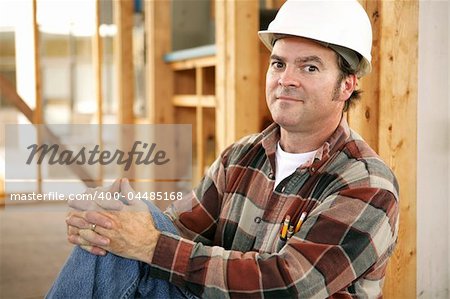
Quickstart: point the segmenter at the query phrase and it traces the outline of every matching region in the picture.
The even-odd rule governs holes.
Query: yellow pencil
[[[282,240],[286,240],[287,239],[287,235],[288,229],[290,222],[290,217],[288,214],[285,218],[284,223],[282,225],[281,234],[280,232],[280,237]]]
[[[303,212],[300,217],[298,221],[295,229],[295,233],[297,233],[300,229],[304,220],[305,220],[307,213],[305,212]]]

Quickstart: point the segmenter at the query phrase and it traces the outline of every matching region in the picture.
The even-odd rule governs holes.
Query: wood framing
[[[416,218],[417,129],[418,65],[418,0],[412,1],[382,1],[380,12],[381,22],[379,87],[380,93],[379,118],[379,130],[378,147],[380,156],[388,163],[397,176],[400,186],[400,228],[398,244],[389,266],[385,288],[385,298],[416,298],[416,236],[417,228]]]
[[[352,107],[348,110],[348,121],[350,126],[360,134],[375,151],[378,151],[378,130],[379,108],[379,100],[380,58],[380,20],[379,13],[381,2],[369,0],[360,0],[360,2],[365,9],[371,21],[372,25],[373,42],[372,51],[372,72],[361,80],[358,84],[358,88],[363,91],[361,99]]]
[[[349,113],[348,117],[351,127],[357,130],[391,167],[396,174],[400,185],[400,229],[398,246],[391,260],[387,275],[384,291],[385,298],[416,298],[416,166],[417,150],[416,146],[417,96],[418,3],[414,1],[402,2],[368,1],[361,1],[371,19],[373,30],[373,48],[372,73],[360,83],[364,92],[362,99]],[[403,26],[399,26],[398,19],[409,20]]]
[[[100,21],[100,0],[95,0],[95,30],[94,34],[92,38],[92,57],[94,72],[94,85],[96,96],[96,104],[97,108],[96,115],[96,120],[98,124],[103,124],[103,94],[102,73],[103,51],[103,45],[102,40],[99,33]]]
[[[134,122],[133,104],[134,102],[134,76],[133,59],[132,36],[134,2],[127,0],[118,0],[113,1],[114,17],[117,28],[117,35],[115,41],[115,60],[117,63],[117,83],[119,104],[118,107],[118,122],[124,124],[130,124]]]
[[[29,106],[18,94],[15,88],[12,83],[7,80],[4,76],[0,74],[0,93],[4,95],[7,100],[19,111],[25,116],[30,123],[33,123],[34,116],[35,112]]]
[[[225,48],[227,40],[225,22],[226,24],[226,8],[227,6],[226,1],[215,0],[215,9],[216,27],[215,31],[216,53],[216,67],[215,71],[216,83],[216,111],[215,109],[216,117],[216,152],[220,153],[226,146],[227,139],[226,134],[227,129],[226,125],[226,103],[227,105],[226,96],[226,79],[227,75],[226,68],[226,63],[227,59],[226,54],[227,53]]]
[[[194,58],[192,59],[173,62],[171,64],[171,68],[174,70],[183,70],[198,67],[216,66],[216,58],[213,56],[206,56],[204,57]]]
[[[42,90],[41,74],[40,72],[41,70],[39,44],[39,29],[37,21],[37,0],[32,0],[32,9],[33,41],[34,68],[35,86],[35,108],[33,114],[33,118],[31,122],[34,124],[44,124],[43,113]],[[38,193],[42,193],[42,168],[41,164],[37,164],[37,189]],[[37,130],[37,143],[40,144],[43,136],[40,130]]]
[[[203,95],[199,96],[193,95],[175,95],[173,98],[173,105],[179,107],[197,107],[195,106],[200,105],[203,107],[214,108],[215,106],[215,96],[211,95]]]
[[[417,120],[417,92],[418,72],[417,68],[418,46],[418,1],[382,1],[360,0],[371,20],[373,32],[372,67],[372,73],[363,79],[360,83],[360,87],[363,91],[362,98],[348,113],[348,118],[350,126],[362,135],[365,140],[376,150],[396,174],[400,187],[400,218],[399,237],[397,247],[390,261],[384,289],[384,298],[416,298],[416,237],[417,233],[416,212],[416,186],[417,136],[416,132]],[[399,24],[398,20],[406,20]]]
[[[145,2],[145,20],[147,69],[146,70],[147,102],[147,112],[149,123],[173,123],[174,119],[174,113],[173,106],[170,99],[173,97],[173,74],[170,66],[164,62],[163,55],[172,51],[171,36],[171,0],[150,0]]]
[[[254,0],[244,1],[224,1],[216,0],[216,40],[217,54],[216,77],[216,88],[217,106],[216,111],[218,151],[222,150],[227,146],[241,137],[259,131],[258,123],[259,117],[259,41],[256,33],[259,28],[259,1]]]
[[[196,134],[197,138],[196,143],[197,165],[198,164],[196,177],[199,181],[203,174],[203,170],[205,158],[205,150],[204,143],[205,145],[204,134],[204,125],[205,125],[203,113],[203,108],[201,99],[203,88],[203,70],[200,66],[195,68],[196,86],[196,94],[197,98],[196,113]]]
[[[6,100],[24,115],[30,123],[32,123],[36,112],[28,106],[28,105],[18,94],[15,88],[4,76],[0,75],[0,93],[5,96]],[[59,137],[55,134],[44,124],[40,124],[39,130],[36,131],[43,139],[48,140],[55,144],[60,144],[60,153],[67,149],[65,145],[61,141]],[[93,179],[89,173],[84,169],[82,165],[79,165],[76,163],[69,165],[73,172],[84,182],[87,187],[95,187],[97,182]],[[37,180],[40,186],[43,179],[38,178]]]
[[[96,105],[96,115],[95,119],[98,125],[98,144],[100,145],[100,149],[103,149],[103,82],[102,78],[103,50],[103,46],[102,39],[99,32],[101,21],[100,0],[95,0],[95,29],[94,33],[92,37],[92,60],[94,72],[94,77],[93,75],[95,93]],[[104,177],[104,168],[99,166],[97,178],[102,181]]]
[[[43,111],[42,94],[41,73],[40,75],[41,66],[40,62],[39,39],[39,30],[37,22],[37,0],[33,0],[32,4],[33,14],[32,12],[33,20],[33,33],[34,41],[33,39],[34,47],[33,51],[34,59],[34,65],[35,87],[35,107],[33,117],[33,124],[43,124]]]

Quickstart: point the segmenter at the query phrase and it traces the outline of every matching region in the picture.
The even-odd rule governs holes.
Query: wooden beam
[[[216,115],[218,150],[222,150],[231,143],[244,136],[258,131],[259,92],[258,88],[259,80],[259,41],[256,33],[259,28],[259,1],[254,0],[244,1],[226,1],[216,0],[216,37],[217,51],[216,84],[217,102]]]
[[[17,108],[20,113],[21,113],[32,123],[35,118],[34,116],[34,112],[27,104],[18,94],[16,90],[13,86],[12,83],[7,80],[4,76],[0,74],[0,93],[3,94],[7,101],[9,101],[13,106]]]
[[[214,108],[215,106],[215,96],[211,95],[203,95],[199,96],[193,95],[175,95],[172,102],[174,106],[179,107],[197,107],[198,104],[202,107],[209,108]]]
[[[39,30],[37,20],[37,0],[32,0],[32,12],[33,34],[33,40],[34,46],[33,52],[34,58],[34,64],[35,90],[35,108],[33,114],[33,118],[31,122],[34,124],[44,124],[43,113],[42,90],[41,78],[41,74],[39,38]],[[38,163],[37,168],[37,189],[38,193],[42,193],[42,165]],[[41,131],[37,129],[37,142],[40,144],[43,136]]]
[[[34,51],[33,49],[34,61],[35,91],[35,106],[32,123],[37,124],[43,124],[43,114],[42,91],[41,76],[40,72],[41,70],[40,59],[39,34],[39,30],[37,22],[37,0],[33,0],[33,23]]]
[[[172,99],[174,87],[173,80],[173,73],[170,64],[164,62],[163,56],[172,51],[172,18],[171,9],[172,1],[168,0],[149,0],[145,2],[145,23],[146,45],[146,58],[147,62],[146,69],[146,82],[147,112],[148,122],[152,124],[168,124],[175,123],[175,111],[172,103]],[[170,184],[166,183],[165,186],[171,190],[177,190],[177,183]],[[163,137],[164,132],[153,132],[156,140]],[[176,173],[177,169],[177,165],[170,164],[172,167],[171,172]],[[185,145],[175,149],[181,151],[187,150]]]
[[[347,113],[349,125],[358,132],[375,151],[378,151],[378,131],[379,109],[379,90],[380,68],[380,26],[379,13],[381,2],[369,0],[360,0],[360,2],[365,9],[371,21],[373,37],[372,58],[372,72],[361,80],[358,84],[358,88],[363,91],[361,99],[352,106]]]
[[[216,84],[216,107],[215,111],[216,115],[216,152],[220,153],[226,146],[226,118],[225,120],[226,107],[226,51],[225,47],[226,43],[226,1],[215,0],[215,22],[216,26],[215,31],[216,55],[216,66],[215,70]]]
[[[94,71],[94,76],[93,76],[96,99],[96,121],[98,125],[99,123],[98,142],[101,151],[103,148],[103,94],[102,74],[103,54],[103,45],[99,30],[101,23],[101,13],[100,9],[101,5],[100,0],[95,0],[95,29],[94,34],[92,37],[92,59]],[[104,177],[104,167],[98,167],[98,176],[101,181]]]
[[[192,69],[196,67],[202,67],[215,66],[216,64],[216,57],[214,56],[205,56],[207,57],[203,57],[186,60],[179,61],[173,62],[170,64],[173,70],[181,70]]]
[[[203,173],[205,165],[204,160],[205,162],[204,133],[204,123],[203,108],[201,104],[201,98],[203,87],[203,69],[200,67],[195,68],[196,88],[197,103],[196,110],[196,145],[197,167],[197,173],[195,179],[196,181],[200,181],[204,173]]]
[[[380,156],[388,163],[395,173],[398,179],[400,187],[400,224],[398,244],[392,258],[387,272],[385,290],[385,298],[416,298],[416,212],[417,134],[418,58],[418,0],[410,1],[381,1],[379,14],[381,22],[379,73],[379,139],[378,146]]]
[[[96,95],[97,111],[96,115],[96,119],[98,124],[103,124],[103,95],[102,91],[103,87],[102,80],[102,73],[103,51],[103,45],[102,40],[99,33],[100,21],[101,12],[100,11],[100,0],[95,0],[95,32],[92,38],[92,58],[94,70],[94,84]]]
[[[118,124],[134,124],[134,75],[133,52],[133,46],[132,33],[134,22],[134,1],[126,0],[115,0],[113,3],[113,9],[114,21],[117,27],[117,34],[115,40],[114,54],[116,63],[116,67],[118,95]],[[133,144],[135,133],[131,127],[130,130],[120,136],[121,147],[126,151]],[[131,167],[126,174],[128,178],[133,179],[135,174],[135,168]],[[126,176],[123,171],[121,176]]]
[[[112,2],[114,3],[114,17],[117,28],[117,35],[115,41],[115,60],[117,63],[117,81],[119,105],[118,106],[119,123],[126,124],[130,124],[134,122],[133,103],[134,105],[134,77],[133,56],[132,37],[134,2],[129,0],[117,0]]]
[[[172,51],[171,36],[171,1],[167,0],[150,0],[145,2],[145,23],[147,58],[146,80],[147,84],[147,110],[148,118],[150,123],[174,123],[174,113],[173,106],[170,99],[173,97],[173,73],[170,66],[163,61],[163,55]]]
[[[14,87],[5,77],[0,74],[0,93],[4,95],[5,99],[12,105],[18,109],[31,123],[34,118],[35,113],[19,95]],[[40,124],[37,131],[43,140],[50,140],[54,144],[58,144],[59,148],[58,152],[59,154],[64,151],[69,149],[61,141],[59,137],[52,132],[45,124]],[[92,178],[89,172],[81,165],[74,163],[69,166],[72,171],[84,182],[87,187],[94,187],[98,185],[96,180]],[[41,185],[42,178],[38,176],[37,181]]]

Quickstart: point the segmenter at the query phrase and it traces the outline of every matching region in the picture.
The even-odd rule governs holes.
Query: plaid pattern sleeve
[[[350,130],[344,119],[336,131],[317,153],[313,160],[301,166],[274,189],[275,157],[276,144],[279,139],[279,128],[274,124],[260,134],[247,137],[228,148],[211,167],[198,187],[185,199],[172,206],[167,212],[179,230],[180,236],[163,233],[158,241],[151,266],[151,276],[164,279],[184,287],[203,298],[283,298],[287,297],[314,298],[377,298],[382,296],[381,291],[387,264],[396,242],[398,231],[398,185],[392,172],[355,132]],[[295,223],[304,212],[307,216],[299,231],[286,241],[280,239],[280,227],[287,214],[291,217],[291,223]]]

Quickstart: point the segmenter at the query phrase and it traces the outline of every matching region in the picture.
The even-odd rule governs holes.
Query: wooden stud
[[[237,3],[233,1],[226,1],[225,16],[226,18],[223,26],[226,26],[226,40],[225,47],[226,55],[225,66],[224,64],[226,75],[226,96],[225,101],[227,101],[225,115],[226,127],[226,133],[225,145],[227,146],[235,141],[236,123],[235,121],[236,117],[235,110],[236,106],[235,102],[236,102],[237,87],[235,83],[236,81],[235,75],[236,75],[236,55],[235,51],[236,47],[237,39],[236,35],[238,31],[236,27],[236,9]],[[242,45],[243,49],[246,45]],[[217,22],[215,26],[218,26]],[[221,67],[219,64],[217,67]]]
[[[227,130],[225,117],[227,109],[226,90],[226,78],[227,74],[226,70],[227,60],[227,52],[225,48],[227,39],[226,36],[227,29],[226,22],[226,1],[219,0],[215,0],[215,7],[216,27],[215,32],[216,54],[216,69],[215,69],[216,85],[216,152],[221,152],[226,146],[226,134]]]
[[[233,84],[234,89],[231,103],[233,107],[228,111],[229,115],[234,114],[234,118],[231,120],[235,125],[235,130],[233,135],[229,136],[228,142],[232,142],[246,135],[259,131],[258,122],[259,117],[258,112],[259,98],[258,100],[259,92],[258,88],[259,80],[259,39],[256,33],[259,28],[259,1],[246,1],[242,2],[232,3],[233,13],[235,15],[234,34],[228,38],[234,38],[235,42],[230,45],[233,46],[231,54],[234,59],[230,62],[234,65],[229,69],[235,72],[230,72],[229,76]]]
[[[258,88],[259,80],[259,41],[256,33],[259,28],[259,1],[253,0],[236,2],[232,1],[224,1],[216,0],[216,39],[217,55],[216,78],[216,94],[217,106],[216,117],[218,145],[218,151],[222,150],[231,143],[244,136],[258,131],[259,92]]]
[[[134,124],[134,113],[133,109],[134,99],[134,74],[132,36],[132,30],[134,22],[134,2],[127,0],[117,0],[113,2],[113,9],[114,21],[117,27],[117,33],[114,46],[114,53],[116,64],[117,83],[118,95],[118,124]],[[135,137],[133,130],[126,130],[129,128],[122,127],[123,131],[120,137],[121,148],[125,151],[132,145]],[[130,179],[134,179],[135,172],[132,166],[126,173],[122,173],[121,176],[126,176]]]
[[[170,66],[163,61],[163,56],[172,50],[171,39],[171,2],[167,0],[151,0],[145,2],[145,17],[147,60],[146,80],[147,84],[147,104],[148,121],[151,123],[174,123],[174,110],[170,100],[173,94],[173,73]]]
[[[33,50],[34,59],[35,65],[34,63],[35,87],[35,107],[33,117],[34,115],[33,122],[35,124],[40,124],[44,123],[43,118],[43,111],[42,94],[41,73],[40,75],[41,66],[40,62],[39,39],[39,30],[37,22],[37,0],[33,0],[33,18],[34,52]]]
[[[384,298],[416,298],[416,166],[417,150],[416,146],[417,58],[418,7],[417,1],[399,2],[360,0],[371,20],[373,32],[372,73],[361,81],[360,86],[363,90],[362,99],[356,106],[349,111],[348,118],[350,126],[360,133],[374,150],[379,152],[380,156],[387,162],[396,174],[400,185],[400,226],[399,241],[387,271],[384,293]],[[400,26],[399,19],[408,20]]]
[[[94,34],[92,38],[92,59],[94,71],[94,85],[96,97],[96,104],[97,108],[96,113],[96,121],[99,126],[98,129],[98,142],[101,151],[103,148],[103,105],[103,94],[102,73],[103,51],[103,45],[99,30],[101,22],[100,0],[95,0],[95,30]],[[104,176],[103,167],[98,167],[98,178],[101,182]]]
[[[361,80],[358,84],[358,88],[363,91],[361,99],[356,102],[354,106],[350,108],[347,114],[349,125],[358,132],[375,151],[378,151],[378,135],[379,101],[380,57],[380,26],[379,13],[381,2],[369,0],[359,0],[365,9],[372,23],[373,42],[372,53],[372,72]]]
[[[40,53],[39,49],[39,30],[37,20],[37,0],[32,0],[32,10],[33,36],[34,48],[33,52],[34,58],[34,66],[35,88],[35,106],[32,123],[39,125],[44,123],[43,116],[42,90],[41,77]],[[43,193],[42,182],[42,168],[41,164],[37,164],[37,185],[38,193]],[[37,143],[41,144],[42,137],[42,133],[39,128],[36,132]]]
[[[18,94],[12,83],[2,75],[0,73],[0,93],[4,96],[6,100],[25,116],[30,123],[32,123],[34,119],[34,111],[28,105]]]
[[[164,55],[172,51],[171,35],[172,22],[171,9],[172,1],[168,0],[149,0],[145,2],[145,21],[146,43],[146,54],[147,66],[146,64],[147,108],[148,122],[152,124],[168,124],[175,123],[175,110],[172,101],[174,85],[173,82],[174,75],[170,65],[163,60]],[[173,190],[177,190],[176,183],[167,183],[164,185]],[[156,138],[163,138],[163,132],[154,132]],[[173,169],[169,170],[176,173],[178,165],[171,165]],[[186,150],[183,146],[176,149],[180,151]]]
[[[94,70],[94,76],[96,99],[97,107],[96,120],[98,124],[103,124],[103,95],[102,91],[103,87],[102,80],[102,72],[103,50],[103,45],[102,40],[99,33],[100,22],[100,0],[96,0],[95,5],[95,11],[96,9],[95,18],[95,32],[92,38],[92,58]]]
[[[196,87],[197,104],[196,109],[196,119],[197,123],[196,128],[196,133],[197,131],[196,138],[197,138],[196,143],[197,168],[197,172],[195,180],[200,182],[200,179],[203,175],[205,155],[204,146],[204,138],[203,140],[204,135],[203,130],[204,132],[204,124],[203,109],[201,101],[202,92],[203,88],[203,70],[200,66],[195,69]]]
[[[418,48],[418,1],[382,1],[380,12],[381,21],[379,90],[380,94],[378,147],[380,156],[390,165],[397,177],[400,187],[400,223],[398,244],[389,265],[386,277],[385,292],[385,298],[416,298],[416,235],[417,229],[416,217],[417,129],[417,116]]]
[[[133,55],[132,40],[133,14],[133,8],[134,2],[127,0],[117,0],[112,2],[114,3],[114,17],[117,28],[117,35],[115,41],[115,54],[117,65],[117,79],[119,104],[118,107],[119,123],[124,124],[132,124],[134,121],[133,105],[134,101],[134,78]]]

